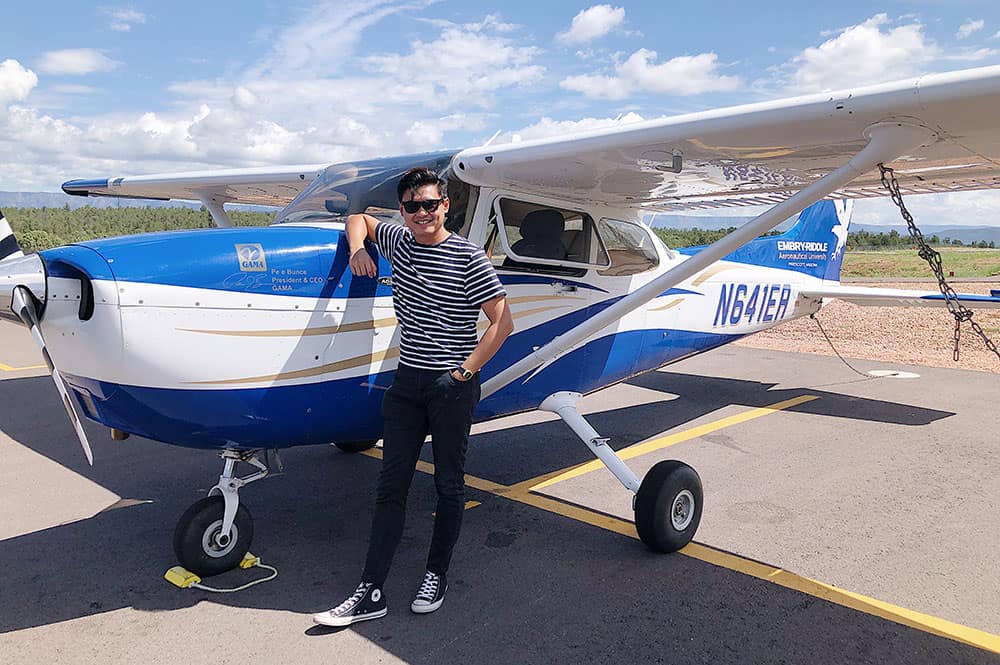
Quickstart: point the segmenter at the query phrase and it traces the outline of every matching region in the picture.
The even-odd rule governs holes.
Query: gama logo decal
[[[261,244],[236,244],[235,248],[239,263],[240,270],[244,272],[267,272],[267,267],[265,254]]]

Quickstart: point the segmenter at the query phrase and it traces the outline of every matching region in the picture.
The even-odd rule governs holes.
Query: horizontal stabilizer
[[[946,307],[945,296],[938,291],[923,291],[885,288],[833,285],[814,288],[807,288],[800,292],[802,296],[808,298],[834,298],[863,306],[918,307]],[[970,309],[1000,309],[1000,297],[983,295],[958,293],[959,302]]]

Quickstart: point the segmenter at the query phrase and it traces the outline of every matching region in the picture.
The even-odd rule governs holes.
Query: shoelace
[[[350,597],[333,610],[332,609],[331,614],[336,614],[349,608],[357,603],[362,599],[369,589],[370,585],[369,583],[361,583]]]
[[[416,597],[430,600],[434,600],[439,583],[439,577],[435,574],[427,572]]]

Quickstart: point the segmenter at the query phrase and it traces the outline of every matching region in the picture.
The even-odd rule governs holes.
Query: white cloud
[[[924,35],[921,23],[912,23],[893,28],[888,26],[888,15],[881,13],[859,24],[843,29],[838,35],[816,47],[807,48],[788,63],[786,68],[793,70],[787,83],[798,92],[806,92],[883,82],[912,76],[921,71],[925,64],[941,55],[940,49]]]
[[[390,101],[406,104],[419,103],[434,109],[448,108],[455,105],[489,107],[496,92],[504,88],[530,84],[542,78],[544,68],[533,63],[540,51],[537,47],[517,45],[510,37],[493,33],[491,22],[464,25],[446,24],[438,36],[430,42],[415,42],[409,55],[389,54],[369,56],[365,61],[369,69],[388,77],[392,83],[382,94]],[[426,66],[427,52],[434,52],[434,66]]]
[[[970,19],[961,25],[956,33],[956,37],[959,39],[964,39],[983,29],[985,25],[985,21],[981,19],[977,20],[972,20]]]
[[[302,11],[296,21],[280,30],[272,39],[272,50],[245,74],[246,79],[324,77],[338,74],[357,49],[365,30],[388,16],[399,13],[418,13],[438,0],[412,0],[395,4],[390,0],[324,0]]]
[[[996,56],[1000,54],[1000,50],[987,48],[974,49],[961,51],[942,56],[941,59],[946,61],[973,62],[984,60]]]
[[[918,228],[926,225],[945,226],[995,226],[996,211],[1000,206],[1000,190],[976,191],[933,194],[928,194],[916,196],[912,195],[906,199],[907,208],[912,214]],[[888,198],[858,200],[852,222],[859,224],[890,225],[905,225],[898,210]]]
[[[646,49],[640,49],[616,66],[615,76],[597,75],[570,76],[559,83],[562,88],[583,93],[586,97],[616,100],[623,99],[636,91],[681,95],[692,95],[707,92],[729,91],[738,89],[741,85],[739,77],[718,74],[717,54],[705,53],[694,56],[679,56],[662,63],[656,63],[657,52]]]
[[[603,36],[623,23],[625,16],[625,9],[621,7],[613,7],[607,4],[593,6],[578,13],[574,17],[568,30],[556,35],[556,41],[565,44],[578,44],[588,42]]]
[[[120,64],[104,55],[100,50],[91,48],[82,48],[51,51],[44,53],[38,65],[39,70],[47,74],[62,75],[83,75],[96,72],[109,71],[115,68]]]
[[[581,93],[587,97],[597,99],[620,100],[629,96],[633,89],[631,83],[620,77],[601,75],[578,75],[565,78],[558,84],[564,89]]]
[[[7,59],[0,63],[0,114],[10,102],[24,100],[37,85],[38,81],[37,75],[32,71],[23,67],[17,60]]]
[[[572,121],[558,121],[544,116],[538,121],[519,130],[503,133],[497,139],[497,143],[516,142],[553,137],[557,137],[586,132],[643,121],[643,117],[637,113],[629,112],[619,117],[613,118],[588,118]]]
[[[273,34],[274,47],[257,61],[218,79],[173,82],[165,87],[172,98],[166,110],[66,118],[70,105],[51,104],[47,109],[10,106],[37,85],[37,78],[17,63],[0,66],[0,171],[24,189],[30,172],[35,181],[28,189],[56,189],[61,181],[72,177],[298,163],[326,163],[391,154],[413,153],[470,143],[469,134],[484,134],[497,117],[489,112],[497,94],[541,80],[545,69],[536,63],[540,49],[524,40],[524,31],[494,15],[465,24],[418,19],[413,32],[420,40],[404,42],[399,53],[379,53],[393,45],[364,48],[342,29],[345,22],[373,26],[380,16],[423,8],[433,0],[323,0]],[[48,84],[46,91],[83,94],[86,87]]]
[[[121,32],[127,32],[131,30],[134,25],[145,24],[146,20],[146,15],[131,8],[103,8],[101,11],[109,17],[111,21],[109,26],[111,30]]]
[[[58,93],[76,95],[91,94],[98,91],[98,89],[91,86],[72,84],[58,84],[52,86],[52,90]]]

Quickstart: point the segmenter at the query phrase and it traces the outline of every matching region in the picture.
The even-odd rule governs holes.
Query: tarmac
[[[386,588],[389,616],[340,630],[313,626],[310,615],[340,602],[357,584],[367,542],[380,451],[350,455],[328,445],[283,449],[284,471],[243,489],[241,499],[254,516],[253,553],[280,572],[276,579],[232,594],[173,587],[162,576],[175,562],[171,544],[176,519],[215,483],[223,465],[214,454],[143,440],[110,441],[105,427],[87,423],[96,463],[89,467],[30,337],[23,328],[0,321],[0,662],[5,663],[369,663],[1000,663],[1000,461],[996,423],[1000,376],[988,373],[852,361],[858,368],[908,371],[914,378],[862,378],[832,357],[728,347],[669,366],[583,398],[580,408],[640,477],[660,459],[680,459],[699,471],[706,501],[696,541],[677,554],[653,554],[635,538],[630,496],[559,420],[538,412],[478,424],[469,447],[467,510],[443,608],[430,615],[413,615],[407,607],[422,577],[435,500],[429,446],[411,491],[407,527]],[[232,588],[267,574],[257,567],[205,579],[205,584]],[[351,405],[330,404],[330,418]]]

